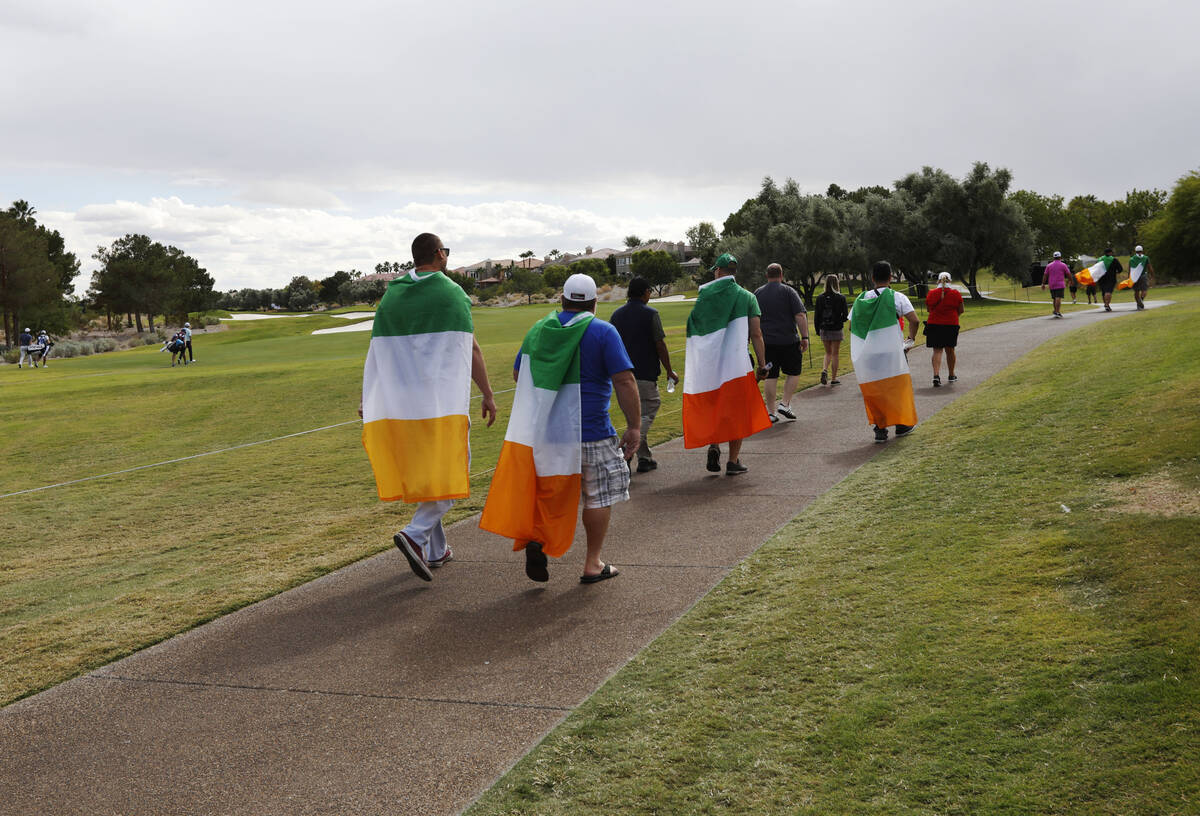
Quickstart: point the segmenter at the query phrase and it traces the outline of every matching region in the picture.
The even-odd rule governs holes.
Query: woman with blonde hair
[[[938,284],[926,297],[928,316],[925,328],[926,344],[932,351],[933,387],[940,387],[942,383],[940,375],[941,360],[944,352],[948,365],[948,381],[952,383],[956,381],[956,348],[959,331],[959,316],[965,311],[962,295],[951,286],[951,274],[944,271],[938,275]]]
[[[843,327],[849,315],[847,300],[840,292],[838,275],[831,274],[826,277],[824,292],[816,298],[814,310],[816,328],[824,347],[824,357],[820,383],[834,385],[840,384],[837,374],[839,360],[840,346],[844,338]]]

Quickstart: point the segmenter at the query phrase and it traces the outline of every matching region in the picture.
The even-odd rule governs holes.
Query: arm
[[[761,322],[759,316],[751,316],[748,320],[750,339],[754,349],[755,356],[756,372],[760,379],[766,374],[765,364],[765,346],[761,330]]]
[[[1147,259],[1145,273],[1147,277],[1147,286],[1154,285],[1153,272],[1153,266]]]
[[[482,352],[475,338],[472,338],[472,358],[471,377],[482,393],[482,405],[481,412],[488,428],[495,422],[497,411]]]
[[[810,341],[807,314],[803,312],[795,314],[795,322],[801,338],[801,347],[802,351],[808,349]]]
[[[663,338],[656,341],[656,347],[659,359],[663,366],[669,378],[678,382],[679,378],[673,369],[670,359],[669,350]]]
[[[915,343],[915,339],[920,322],[915,312],[916,311],[911,311],[904,316],[908,330],[908,339]]]
[[[641,404],[636,382],[632,370],[626,370],[612,375],[612,382],[619,406],[625,418],[627,427],[622,437],[621,446],[627,461],[635,455],[641,440]]]

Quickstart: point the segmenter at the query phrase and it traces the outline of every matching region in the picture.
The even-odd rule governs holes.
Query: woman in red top
[[[928,316],[924,333],[926,337],[926,345],[932,349],[933,387],[941,387],[940,369],[943,350],[947,358],[948,370],[948,382],[956,382],[956,348],[959,331],[959,316],[965,311],[962,295],[950,285],[951,275],[947,272],[941,272],[938,277],[938,286],[927,295],[926,301]]]

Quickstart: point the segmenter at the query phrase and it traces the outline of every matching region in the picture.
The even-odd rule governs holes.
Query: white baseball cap
[[[578,302],[588,302],[596,300],[597,294],[597,288],[594,280],[589,275],[578,273],[570,276],[563,285],[563,297],[568,300]]]
[[[1139,245],[1135,247],[1135,252],[1139,253],[1143,252],[1143,246]]]
[[[947,281],[952,279],[951,274],[947,271],[942,271],[938,276],[939,281],[947,280]]]
[[[1061,258],[1061,252],[1056,250],[1053,254],[1053,258]]]
[[[185,322],[184,327],[189,328],[190,328],[190,322]]]

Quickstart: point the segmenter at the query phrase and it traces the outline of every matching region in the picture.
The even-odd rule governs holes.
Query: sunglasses
[[[450,252],[450,248],[442,246],[439,251],[444,252],[447,257],[449,256]]]

